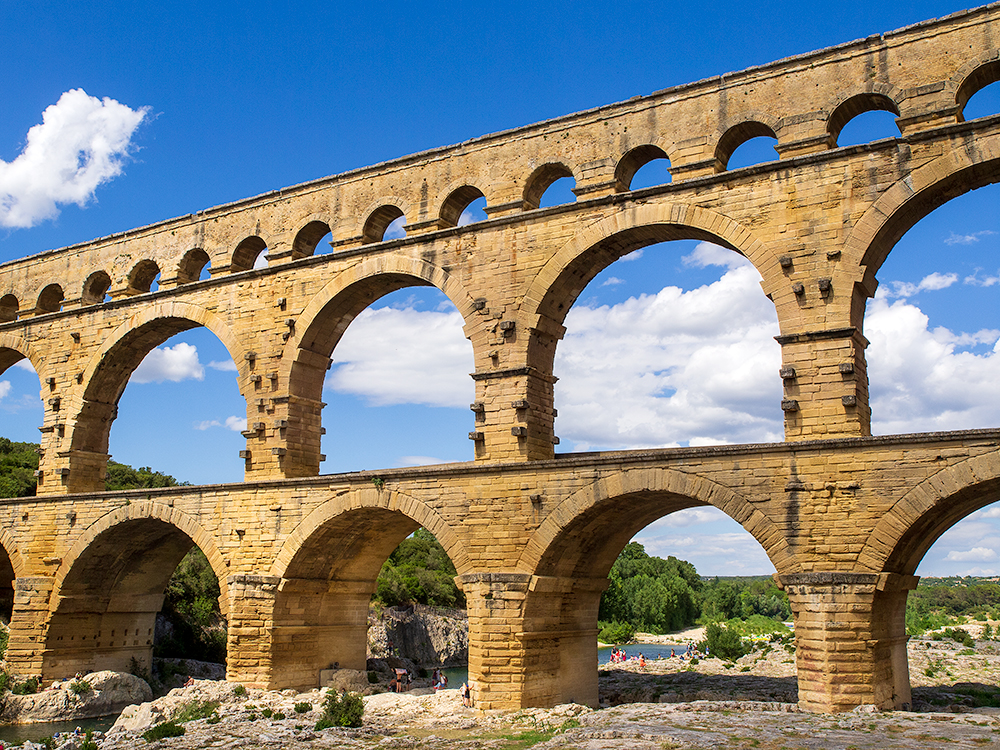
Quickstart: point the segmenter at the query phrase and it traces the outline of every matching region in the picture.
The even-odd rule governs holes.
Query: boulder
[[[0,714],[0,722],[19,724],[56,721],[69,721],[113,714],[132,704],[150,700],[153,692],[145,681],[131,674],[111,671],[101,671],[88,674],[81,678],[56,682],[42,692],[32,695],[9,695]]]

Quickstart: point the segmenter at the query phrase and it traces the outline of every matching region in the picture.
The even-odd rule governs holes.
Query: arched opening
[[[465,185],[454,190],[443,203],[439,215],[439,222],[442,227],[462,226],[486,219],[485,211],[486,200],[482,191],[473,186]]]
[[[961,111],[960,116],[960,121],[969,120],[1000,113],[1000,60],[995,60],[979,67],[969,75],[960,87],[957,94],[956,101]]]
[[[598,244],[579,257],[564,278],[574,286],[553,301],[566,332],[554,352],[556,427],[561,451],[619,450],[677,446],[782,441],[783,417],[781,410],[780,348],[773,338],[778,332],[775,308],[761,291],[757,271],[742,255],[707,240],[673,238],[706,236],[695,228],[659,225],[628,230]]]
[[[0,322],[11,322],[17,319],[19,308],[19,300],[12,294],[7,294],[0,297]]]
[[[129,275],[127,285],[127,294],[134,295],[148,293],[158,290],[158,282],[160,274],[160,269],[157,263],[151,260],[145,259],[136,264]]]
[[[791,635],[781,621],[790,618],[788,603],[769,577],[774,568],[761,544],[732,519],[698,499],[657,488],[661,476],[643,479],[645,489],[629,492],[630,477],[623,476],[623,490],[605,495],[605,486],[597,485],[568,500],[538,529],[538,543],[544,545],[531,572],[542,580],[552,581],[542,595],[528,595],[524,611],[531,659],[541,661],[526,677],[526,690],[540,706],[574,701],[596,706],[629,702],[655,702],[662,693],[674,693],[674,700],[694,700],[714,691],[720,675],[731,674],[724,665],[739,656],[731,653],[680,659],[694,633],[689,629],[699,621],[729,622],[717,628],[738,630],[745,615],[755,627],[771,632],[773,638],[791,644]],[[767,665],[754,663],[759,653],[740,663],[750,667],[737,673],[742,678],[713,699],[797,701],[797,682],[793,655],[780,646]],[[599,622],[606,637],[623,629],[676,634],[677,640],[655,644],[640,633],[633,657],[623,664],[598,650]],[[717,534],[695,532],[703,520],[720,528]],[[747,502],[733,499],[731,506],[749,514]],[[690,551],[700,555],[705,567],[687,561]],[[706,578],[713,575],[733,576],[737,573],[745,578]],[[639,652],[643,654],[644,665],[637,670]]]
[[[0,621],[5,625],[9,625],[13,614],[15,572],[9,555],[5,549],[0,548]]]
[[[866,351],[873,434],[889,434],[996,427],[1000,424],[1000,332],[1000,221],[993,210],[1000,200],[1000,185],[993,184],[960,195],[934,209],[936,201],[907,213],[913,225],[902,235],[877,271],[879,286],[874,299],[867,302],[863,332],[870,342]],[[947,187],[940,199],[951,194]]]
[[[292,247],[292,260],[296,259],[329,252],[330,248],[329,241],[322,243],[323,239],[332,232],[326,222],[315,220],[305,225],[295,236]]]
[[[469,439],[469,404],[476,399],[474,384],[468,373],[474,372],[472,346],[463,334],[463,318],[448,297],[434,287],[409,287],[416,280],[400,276],[394,283],[408,287],[379,294],[364,307],[328,325],[346,326],[332,349],[333,366],[325,374],[322,400],[327,403],[324,412],[335,417],[322,437],[322,473],[371,468],[445,463],[472,459],[473,446]]]
[[[43,313],[56,312],[61,310],[64,299],[64,293],[62,287],[58,284],[48,284],[39,295],[36,306],[39,312]]]
[[[862,93],[851,97],[840,104],[831,115],[827,125],[828,132],[838,147],[843,146],[865,143],[884,138],[898,137],[900,133],[894,118],[900,115],[896,102],[884,95],[875,93]]]
[[[756,164],[774,161],[779,157],[774,147],[777,143],[777,136],[768,125],[754,121],[747,121],[731,127],[721,138],[716,148],[715,154],[718,172],[742,168]]]
[[[177,273],[177,284],[186,284],[210,278],[210,258],[207,252],[200,248],[195,248],[186,252],[179,263]]]
[[[30,361],[20,351],[0,345],[0,436],[22,443],[39,443],[38,427],[44,423],[44,412],[40,380]],[[33,485],[35,479],[26,475],[22,478]]]
[[[98,304],[102,303],[108,299],[108,292],[112,282],[110,277],[105,271],[96,271],[89,276],[84,284],[82,294],[82,304],[86,306]]]
[[[561,163],[549,163],[536,168],[527,179],[523,196],[523,202],[526,210],[568,203],[575,201],[575,196],[572,192],[575,182],[572,171],[565,165]]]
[[[406,220],[402,209],[395,205],[387,204],[373,211],[366,221],[363,230],[363,243],[367,244],[402,238],[406,236],[404,227]]]
[[[617,166],[615,174],[616,190],[622,192],[669,183],[671,179],[669,171],[670,163],[666,153],[659,147],[654,145],[643,145],[629,151],[622,157]]]
[[[400,553],[400,545],[410,548],[411,563],[416,558],[431,559],[419,548],[432,546],[433,536],[411,517],[384,507],[390,488],[362,492],[371,496],[361,501],[376,505],[338,512],[309,533],[283,573],[274,611],[275,636],[280,642],[294,634],[295,649],[281,650],[274,664],[271,680],[273,687],[314,688],[323,669],[367,670],[369,652],[377,661],[370,665],[386,684],[395,668],[418,666],[429,670],[447,660],[446,652],[454,654],[455,643],[448,647],[449,638],[462,640],[461,623],[456,624],[457,631],[433,638],[417,624],[413,633],[389,646],[389,641],[399,629],[398,622],[387,624],[381,607],[371,607],[380,583],[379,576],[392,556]],[[381,578],[383,596],[410,586],[433,588],[450,584],[434,569],[442,560],[407,570],[413,580],[405,583],[395,572]],[[435,557],[449,554],[434,541]],[[403,601],[412,606],[412,594],[402,593]],[[464,605],[459,598],[452,603],[463,609]],[[400,618],[406,613],[397,609]]]
[[[253,236],[246,238],[239,243],[234,251],[230,267],[231,271],[236,272],[246,271],[255,268],[259,268],[267,250],[266,242],[261,237]]]
[[[70,677],[74,674],[107,669],[126,672],[140,670],[153,671],[153,656],[158,640],[164,637],[164,630],[157,631],[157,616],[164,604],[164,595],[176,570],[194,546],[191,537],[175,526],[157,518],[136,518],[123,521],[98,534],[71,564],[58,586],[58,605],[50,620],[46,635],[42,673],[45,680]],[[206,605],[219,616],[215,623],[217,648],[199,656],[225,657],[225,611],[228,603],[217,600]],[[208,575],[218,580],[214,571],[209,570]]]
[[[67,482],[74,491],[78,480],[90,489],[104,489],[104,458],[110,451],[117,461],[136,467],[148,466],[186,482],[200,484],[242,480],[245,463],[238,454],[246,445],[241,433],[246,429],[246,402],[240,392],[237,367],[228,349],[212,332],[187,318],[163,317],[133,327],[108,349],[88,382],[70,442],[77,455],[94,455],[100,472],[92,476],[71,469]]]

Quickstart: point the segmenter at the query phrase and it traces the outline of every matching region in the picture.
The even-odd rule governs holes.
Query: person
[[[396,674],[397,688],[396,692],[405,692],[408,681],[408,671],[404,668],[398,668],[395,670]]]
[[[471,707],[471,692],[470,687],[467,680],[463,684],[460,690],[463,706],[467,707]]]
[[[440,681],[440,669],[435,668],[432,673],[432,683],[435,689],[437,689],[437,686]]]
[[[389,684],[389,688],[390,692],[398,692],[398,686],[397,677],[393,676]]]
[[[670,657],[673,658],[675,657],[675,652],[674,648],[671,648]]]
[[[644,670],[646,666],[646,662],[643,654],[641,652],[639,655],[639,668],[643,670]]]

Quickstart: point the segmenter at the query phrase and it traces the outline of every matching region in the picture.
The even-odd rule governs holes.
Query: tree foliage
[[[6,438],[0,438],[0,497],[7,498],[14,498],[31,496],[35,495],[37,481],[34,473],[39,466],[38,444],[14,442]]]
[[[456,570],[443,547],[428,530],[421,528],[401,543],[383,565],[378,577],[374,600],[386,606],[417,603],[436,606],[465,607],[465,597],[454,581]]]
[[[203,552],[194,546],[177,567],[168,583],[161,612],[171,626],[170,635],[158,641],[155,646],[156,655],[162,657],[190,658],[224,664],[226,655],[226,625],[219,606],[220,589],[218,579]]]

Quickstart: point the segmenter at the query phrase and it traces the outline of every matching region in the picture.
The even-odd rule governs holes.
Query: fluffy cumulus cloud
[[[982,575],[988,576],[1000,573],[1000,523],[996,519],[1000,518],[1000,505],[993,505],[976,512],[946,531],[933,545],[918,567],[917,574],[927,576]]]
[[[207,366],[214,370],[225,372],[238,372],[238,369],[235,363],[231,360],[215,361],[210,362]]]
[[[190,344],[182,342],[172,347],[155,348],[149,353],[132,375],[130,382],[137,383],[163,382],[165,381],[178,382],[189,379],[204,380],[205,370],[199,361],[197,348]]]
[[[874,431],[881,434],[988,427],[1000,423],[1000,399],[995,398],[1000,380],[1000,331],[987,329],[971,333],[957,333],[942,327],[930,328],[928,318],[919,308],[905,300],[890,302],[880,295],[870,302],[865,320],[865,334],[870,341],[867,354]]]
[[[969,550],[961,551],[953,550],[948,552],[946,559],[950,561],[966,562],[970,561],[981,562],[988,562],[997,560],[997,554],[992,548],[976,547]]]
[[[979,242],[981,238],[993,235],[996,233],[987,229],[979,232],[964,234],[958,234],[952,233],[949,237],[944,240],[947,245],[971,245]]]
[[[11,383],[8,381],[0,381],[0,400],[2,400],[10,394],[12,387]]]
[[[385,307],[365,309],[351,325],[334,353],[335,364],[327,378],[327,387],[334,391],[362,396],[372,405],[411,404],[450,407],[467,407],[474,397],[474,385],[469,375],[473,370],[472,348],[462,332],[463,322],[460,313]]]
[[[925,291],[936,291],[948,288],[958,282],[958,275],[954,273],[943,274],[935,272],[925,277],[917,284],[907,282],[889,281],[882,292],[884,298],[894,297],[899,298],[908,298]]]
[[[222,422],[218,420],[207,420],[198,422],[193,425],[194,429],[202,431],[217,427],[222,427],[235,432],[241,432],[247,429],[247,419],[235,416],[229,416]]]
[[[571,440],[579,450],[640,448],[676,445],[780,440],[783,432],[780,413],[781,385],[776,373],[780,365],[780,349],[773,337],[779,332],[773,306],[760,291],[759,276],[750,263],[730,251],[702,242],[684,262],[700,267],[715,265],[726,268],[719,281],[687,291],[668,286],[656,294],[634,297],[613,306],[589,307],[578,303],[566,317],[567,334],[557,349],[556,372],[560,379],[555,388],[560,411],[556,428],[562,438]]]
[[[98,99],[78,88],[64,93],[57,102],[44,110],[41,123],[29,129],[23,151],[10,163],[0,160],[0,227],[27,228],[58,215],[59,205],[72,204],[84,206],[92,199],[97,188],[120,174],[131,147],[132,138],[138,126],[147,116],[148,108],[134,110],[110,98]]]

